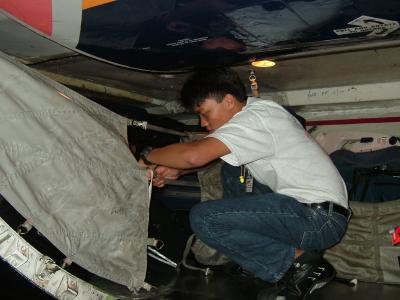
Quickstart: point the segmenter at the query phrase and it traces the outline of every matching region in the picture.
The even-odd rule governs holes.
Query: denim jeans
[[[296,248],[304,250],[321,250],[331,247],[340,240],[346,230],[347,218],[335,212],[329,212],[321,208],[315,209],[309,207],[286,195],[272,192],[268,187],[254,180],[253,192],[245,193],[245,185],[239,182],[239,168],[224,164],[221,171],[222,180],[224,191],[224,198],[216,201],[208,201],[198,204],[192,208],[190,215],[190,221],[192,229],[199,239],[208,245],[216,249],[258,277],[269,282],[275,282],[282,278],[294,260]]]

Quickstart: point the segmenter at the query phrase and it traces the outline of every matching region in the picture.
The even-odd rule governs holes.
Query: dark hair
[[[190,110],[192,110],[201,104],[207,98],[213,97],[217,102],[221,102],[225,95],[230,94],[236,98],[240,102],[246,101],[247,97],[246,90],[244,85],[236,72],[228,68],[220,67],[211,68],[199,69],[188,78],[183,87],[181,93],[181,101],[184,107]]]

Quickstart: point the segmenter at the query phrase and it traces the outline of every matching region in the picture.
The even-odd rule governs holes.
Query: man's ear
[[[224,104],[225,102],[226,107],[231,109],[231,108],[235,107],[236,101],[237,101],[235,97],[234,96],[230,94],[226,94],[223,99]]]

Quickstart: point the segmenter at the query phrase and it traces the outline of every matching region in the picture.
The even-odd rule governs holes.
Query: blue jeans
[[[304,250],[321,250],[331,247],[340,240],[346,230],[347,218],[335,212],[330,213],[321,208],[315,209],[307,206],[288,196],[272,192],[268,187],[254,180],[253,193],[245,193],[245,185],[239,183],[239,168],[234,167],[224,164],[221,171],[222,180],[224,191],[224,198],[216,201],[208,201],[198,204],[191,209],[190,220],[192,229],[199,239],[208,245],[216,249],[258,277],[269,282],[275,282],[282,278],[294,260],[296,248]]]

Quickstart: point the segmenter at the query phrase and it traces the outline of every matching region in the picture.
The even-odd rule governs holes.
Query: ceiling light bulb
[[[257,60],[259,61],[255,61],[251,62],[251,65],[255,67],[272,67],[276,65],[277,64],[273,61],[267,60]]]

